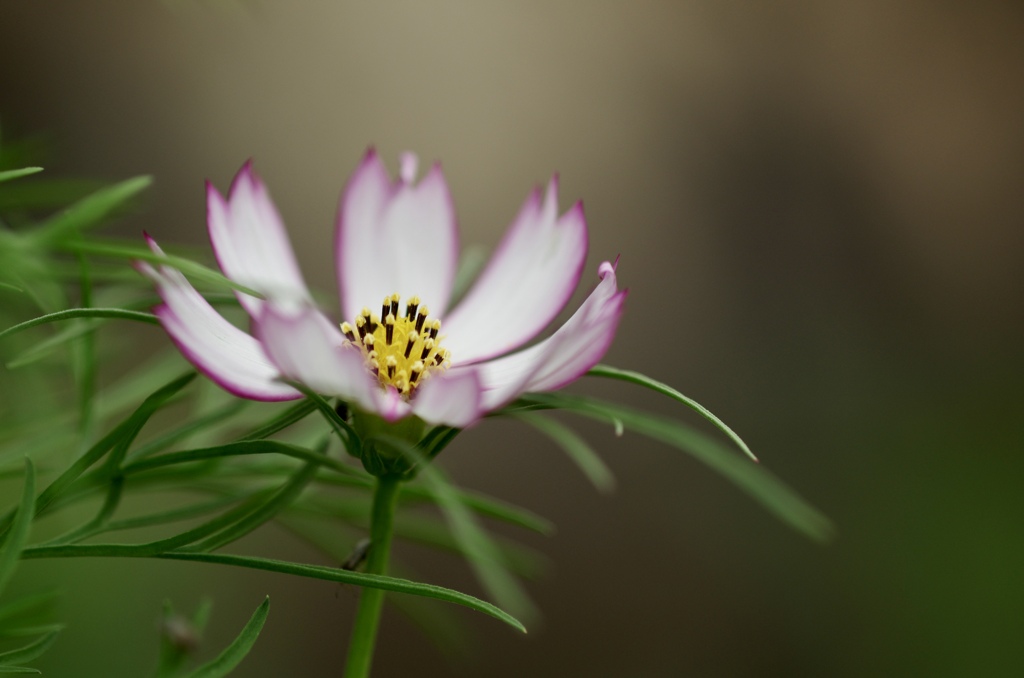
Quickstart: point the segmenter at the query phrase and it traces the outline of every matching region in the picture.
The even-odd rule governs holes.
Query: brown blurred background
[[[559,525],[555,538],[528,540],[551,557],[550,574],[531,588],[547,618],[525,639],[489,619],[457,611],[474,629],[475,658],[450,662],[393,612],[385,618],[376,676],[715,676],[1016,675],[1024,661],[1024,510],[1022,306],[1024,279],[1024,11],[1015,3],[917,3],[519,2],[515,3],[147,2],[0,4],[0,107],[5,137],[42,132],[55,150],[48,173],[117,179],[148,172],[157,178],[147,212],[120,227],[125,236],[146,229],[164,243],[205,241],[203,178],[225,189],[236,168],[252,155],[283,213],[310,283],[333,296],[332,229],[337,195],[368,144],[376,144],[392,164],[405,148],[444,162],[466,244],[494,245],[532,185],[560,171],[563,207],[582,196],[592,232],[588,284],[601,260],[621,254],[620,279],[631,291],[626,319],[606,362],[661,377],[711,408],[742,434],[769,467],[828,513],[840,527],[837,543],[820,548],[789,530],[724,481],[684,455],[629,434],[621,440],[579,421],[620,479],[616,495],[600,497],[552,444],[511,424],[487,422],[458,441],[441,461],[461,483],[527,505]],[[226,644],[266,592],[273,598],[269,622],[239,676],[338,676],[355,604],[353,593],[329,584],[183,564],[84,560],[72,563],[31,562],[32,577],[65,582],[62,613],[70,626],[40,665],[52,676],[145,676],[155,660],[157,611],[166,596],[187,610],[205,593],[216,599],[210,646]],[[479,592],[461,561],[399,549],[430,581]],[[582,390],[682,416],[687,413],[628,387],[594,382]],[[317,557],[286,539],[272,550],[298,558]],[[269,534],[249,543],[253,552],[269,552]]]

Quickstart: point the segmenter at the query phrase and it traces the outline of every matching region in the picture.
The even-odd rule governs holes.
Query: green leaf
[[[230,418],[248,406],[252,401],[238,399],[230,401],[222,407],[215,410],[168,432],[136,448],[128,457],[128,461],[134,461],[162,451],[206,429],[216,425]]]
[[[432,516],[401,515],[396,518],[394,529],[395,536],[408,541],[414,541],[431,547],[464,555],[471,559],[475,553],[465,553],[459,540],[454,537],[451,526]],[[534,550],[508,539],[495,536],[490,538],[497,556],[508,570],[520,576],[532,579],[540,578],[547,569],[548,563],[546,558]]]
[[[242,436],[239,440],[244,441],[264,439],[298,422],[316,410],[317,406],[315,402],[307,398],[300,401],[286,410],[264,425]]]
[[[25,477],[21,501],[14,517],[12,526],[6,537],[0,550],[0,593],[4,590],[15,569],[17,562],[27,540],[33,516],[33,502],[35,495],[35,468],[30,459],[25,458]]]
[[[19,169],[0,171],[0,183],[35,174],[43,171],[43,167],[27,167]]]
[[[96,393],[97,361],[96,338],[94,333],[89,332],[78,342],[74,356],[75,379],[79,388],[79,422],[78,431],[85,438],[91,437],[93,421],[95,393]],[[80,304],[84,307],[93,307],[93,285],[89,263],[83,256],[78,255],[79,270]]]
[[[729,451],[713,439],[677,421],[637,411],[626,407],[576,395],[559,392],[526,395],[520,400],[547,407],[564,409],[598,420],[619,420],[628,428],[685,451],[724,476],[790,526],[819,542],[828,542],[834,536],[834,527],[829,519],[803,499],[781,481],[761,467]]]
[[[239,501],[234,497],[222,497],[214,500],[199,503],[177,508],[109,522],[96,534],[102,533],[156,526],[186,520],[211,513]]]
[[[42,674],[39,670],[27,667],[11,666],[0,666],[0,674]]]
[[[65,557],[69,555],[91,555],[125,557],[152,557],[182,547],[209,536],[235,523],[259,508],[270,497],[270,491],[262,489],[243,498],[238,505],[208,521],[174,536],[140,544],[91,544],[87,545],[69,544],[48,544],[24,549],[22,558],[45,557]]]
[[[69,178],[56,178],[52,176],[43,176],[34,178],[31,182],[23,182],[14,187],[4,187],[0,194],[0,213],[15,212],[34,212],[44,210],[64,208],[70,203],[80,200],[103,187],[104,183],[91,179]]]
[[[529,424],[549,437],[565,451],[598,490],[605,493],[611,493],[615,487],[615,479],[610,469],[584,439],[567,427],[556,421],[539,414],[530,412],[521,412],[512,415]]]
[[[83,323],[63,328],[55,334],[33,344],[26,350],[18,354],[5,364],[6,368],[10,370],[18,369],[35,363],[46,358],[56,350],[68,344],[89,332],[92,328]]]
[[[492,604],[469,595],[439,586],[382,575],[374,575],[341,569],[248,556],[214,553],[168,552],[154,554],[141,552],[138,548],[115,544],[87,544],[52,547],[35,547],[24,550],[23,557],[27,559],[61,557],[152,557],[162,559],[200,562],[241,567],[386,590],[399,593],[423,596],[461,605],[493,617],[525,633],[526,629],[516,618]]]
[[[349,453],[356,458],[361,457],[361,442],[359,436],[349,423],[339,416],[336,410],[319,394],[311,390],[303,384],[289,381],[288,384],[305,395],[310,399],[318,410],[339,436]]]
[[[34,623],[47,613],[56,599],[57,593],[51,590],[22,597],[0,606],[0,633],[9,631],[15,626],[23,626],[27,623]]]
[[[548,536],[554,534],[555,526],[547,519],[528,510],[483,494],[458,488],[454,488],[458,493],[460,502],[475,513],[530,530]],[[431,488],[426,488],[416,484],[407,484],[403,489],[401,501],[411,500],[428,501],[439,504],[438,493]]]
[[[526,509],[481,493],[455,488],[462,503],[479,515],[504,522],[548,536],[554,534],[555,526],[547,519]],[[333,473],[319,472],[314,481],[321,484],[366,490],[372,490],[374,484],[371,476],[362,474],[344,475]],[[430,488],[414,483],[407,483],[403,488],[400,502],[414,501],[438,504],[437,493]],[[265,466],[259,469],[237,469],[239,473],[250,475],[280,474],[290,472],[290,468]]]
[[[89,449],[43,491],[36,500],[35,509],[36,514],[43,512],[51,502],[65,490],[89,468],[120,442],[129,436],[134,436],[144,423],[169,399],[195,378],[196,372],[189,372],[152,393],[133,413],[108,434]],[[12,520],[9,514],[0,523],[5,530]]]
[[[342,474],[351,474],[355,472],[350,467],[333,458],[318,454],[309,449],[288,443],[272,440],[250,440],[206,448],[175,452],[139,460],[126,465],[122,470],[125,476],[169,465],[227,457],[272,454],[278,454],[325,466]]]
[[[123,477],[118,476],[112,479],[104,502],[97,514],[93,519],[57,537],[46,542],[46,545],[54,544],[71,543],[82,540],[99,532],[117,509],[123,492]]]
[[[724,433],[748,456],[753,460],[758,461],[756,457],[744,441],[728,426],[724,422],[702,405],[673,388],[659,381],[637,372],[615,368],[607,365],[599,364],[591,369],[587,374],[593,376],[611,378],[639,385],[669,397],[693,409]]]
[[[318,470],[318,464],[314,461],[308,463],[298,471],[267,501],[239,521],[195,545],[193,549],[201,552],[212,551],[231,543],[250,533],[270,520],[282,510],[288,507],[309,483]],[[325,443],[317,453],[325,455],[327,446]]]
[[[101,224],[132,198],[151,184],[151,177],[139,176],[102,189],[86,197],[42,224],[31,236],[32,240],[41,245],[49,245],[68,238],[76,233]]]
[[[376,435],[373,440],[386,444],[398,452],[409,457],[411,463],[417,467],[423,480],[434,492],[439,505],[449,522],[452,532],[484,587],[502,606],[511,610],[518,616],[531,620],[540,617],[538,612],[513,575],[508,571],[497,547],[466,506],[462,502],[459,495],[446,476],[437,466],[430,464],[418,450],[404,441],[390,436]]]
[[[217,272],[198,263],[182,257],[171,255],[158,255],[148,248],[91,241],[87,242],[69,242],[64,246],[69,250],[75,252],[124,259],[144,261],[153,264],[169,266],[188,276],[221,289],[230,289],[237,290],[258,298],[263,298],[262,294],[252,289],[234,282]]]
[[[0,654],[0,665],[6,666],[25,663],[33,661],[46,652],[56,639],[60,630],[54,630],[31,643],[20,648],[6,652]]]
[[[266,620],[269,610],[269,595],[256,610],[237,638],[216,658],[190,674],[191,678],[220,678],[227,675],[242,661],[252,648]]]
[[[159,320],[154,314],[118,308],[76,308],[60,311],[42,316],[20,323],[0,332],[0,339],[19,332],[42,324],[78,318],[102,318],[123,319],[159,325]]]

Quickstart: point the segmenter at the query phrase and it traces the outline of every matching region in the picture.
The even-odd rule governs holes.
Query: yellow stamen
[[[434,373],[444,371],[450,365],[450,353],[440,346],[440,319],[429,319],[429,310],[416,295],[408,299],[403,314],[399,314],[400,295],[394,294],[384,298],[381,307],[381,315],[371,314],[369,308],[363,308],[353,323],[342,323],[342,330],[349,342],[363,353],[369,369],[375,373],[382,387],[393,387],[406,399],[410,398],[418,387]]]

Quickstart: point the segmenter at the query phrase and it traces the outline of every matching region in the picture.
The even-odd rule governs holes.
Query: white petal
[[[560,218],[557,214],[557,179],[553,178],[542,203],[538,189],[532,192],[478,280],[459,306],[444,320],[445,346],[451,351],[453,364],[467,364],[500,355],[520,346],[543,330],[565,306],[579,282],[587,252],[587,230],[582,204],[578,203]]]
[[[419,386],[413,400],[413,413],[431,424],[463,428],[478,420],[483,414],[481,398],[481,383],[476,371],[470,368],[455,372],[446,372],[432,376]]]
[[[230,279],[264,294],[268,299],[304,302],[311,298],[299,269],[283,223],[264,185],[252,169],[250,161],[244,165],[235,177],[226,200],[208,181],[207,186],[207,219],[209,235],[216,256],[222,270]],[[238,292],[239,301],[250,315],[257,317],[263,304],[262,300]]]
[[[478,370],[484,386],[483,405],[486,410],[496,409],[522,393],[555,390],[577,379],[599,362],[610,346],[622,314],[626,291],[618,291],[614,265],[605,261],[598,269],[602,280],[573,316],[549,338],[527,349],[508,356],[473,366]]]
[[[298,391],[278,381],[279,371],[268,359],[258,341],[224,319],[190,284],[180,272],[167,267],[155,268],[139,261],[135,266],[155,283],[164,303],[154,310],[162,324],[183,355],[201,371],[227,391],[248,399],[270,401],[295,399],[302,396]],[[164,254],[151,239],[150,247],[159,254]]]
[[[445,312],[452,288],[458,255],[458,234],[453,204],[440,165],[434,165],[418,186],[411,182],[416,163],[410,153],[402,157],[402,177],[394,183],[376,152],[371,149],[348,183],[341,200],[336,237],[336,259],[343,311],[346,318],[353,319],[363,307],[378,308],[386,295],[399,293],[404,299],[416,295],[435,317]]]
[[[268,304],[260,317],[254,324],[254,330],[269,357],[287,378],[300,382],[319,393],[335,395],[364,409],[379,414],[389,420],[394,420],[406,415],[409,409],[407,404],[388,395],[380,386],[366,366],[361,352],[348,344],[338,329],[318,311],[310,307],[290,308]]]

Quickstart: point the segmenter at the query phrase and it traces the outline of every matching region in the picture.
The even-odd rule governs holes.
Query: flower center
[[[392,386],[407,400],[419,385],[433,373],[446,370],[450,363],[450,353],[440,346],[440,319],[429,319],[428,307],[421,305],[417,295],[408,299],[403,314],[399,315],[400,295],[394,294],[384,298],[379,316],[364,307],[354,323],[344,322],[340,327],[347,340],[362,351],[368,366],[378,378],[382,387]]]

